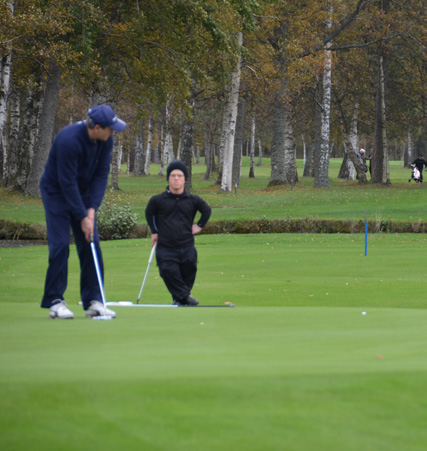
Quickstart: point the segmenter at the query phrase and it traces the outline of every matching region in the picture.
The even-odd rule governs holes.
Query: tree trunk
[[[165,136],[164,126],[165,125],[161,124],[160,133],[160,144],[159,142],[160,150],[160,166],[159,170],[158,175],[162,177],[166,175],[167,158],[167,147],[165,144],[166,141]]]
[[[254,111],[252,114],[251,121],[251,131],[250,152],[250,163],[249,178],[255,178],[255,139],[256,123],[256,119]]]
[[[212,172],[212,161],[211,154],[213,154],[213,146],[211,142],[211,133],[210,126],[206,121],[205,125],[204,136],[204,150],[206,169],[204,176],[204,180],[209,180],[210,177]],[[213,123],[214,122],[212,118],[211,123]]]
[[[293,121],[293,109],[291,103],[286,103],[285,113],[284,118],[285,119],[284,126],[284,153],[285,175],[285,179],[287,183],[294,183],[298,180],[298,176],[296,168],[296,152],[294,136]]]
[[[134,154],[133,176],[139,177],[144,175],[144,166],[145,148],[144,143],[145,145],[145,136],[144,121],[140,120],[137,126],[135,147]]]
[[[19,159],[18,170],[14,187],[14,190],[25,192],[28,178],[29,176],[33,157],[38,128],[37,119],[39,117],[42,106],[41,93],[41,88],[39,83],[33,88],[28,90],[23,122],[18,144],[18,148],[22,150]]]
[[[19,138],[21,112],[20,109],[20,91],[14,90],[11,96],[10,101],[9,113],[10,119],[8,130],[8,145],[4,154],[4,158],[3,165],[4,163],[3,180],[3,187],[9,187],[15,184],[18,168],[19,156],[20,150],[18,146]]]
[[[376,103],[375,126],[375,140],[374,151],[371,162],[372,164],[372,170],[371,181],[378,184],[389,185],[390,183],[388,149],[386,135],[386,115],[385,98],[386,86],[387,64],[387,56],[388,52],[384,42],[379,46],[378,53],[378,67],[377,86]],[[389,11],[389,0],[382,0],[381,5],[382,13],[386,15]]]
[[[151,174],[150,173],[151,156],[152,150],[153,128],[153,123],[151,114],[149,115],[148,124],[148,137],[146,151],[145,158],[145,162],[144,173],[147,175]]]
[[[332,46],[331,40],[326,46],[323,79],[323,94],[322,109],[321,132],[321,141],[318,161],[316,163],[314,187],[327,188],[329,187],[329,175],[328,171],[329,167],[329,149],[330,121],[331,95],[331,91],[332,83],[331,79],[332,71],[332,58],[331,51],[327,50]],[[332,26],[332,21],[330,17],[327,22],[327,26],[330,30]],[[329,7],[331,15],[332,13],[331,7]]]
[[[239,100],[237,116],[236,129],[235,139],[234,143],[233,160],[232,178],[232,182],[234,186],[238,186],[240,181],[241,169],[242,152],[243,136],[244,123],[245,109],[245,98],[240,98]]]
[[[4,45],[6,51],[0,59],[0,153],[1,157],[0,172],[0,182],[3,176],[5,162],[6,158],[4,154],[4,149],[2,141],[4,128],[7,120],[7,108],[10,85],[12,62],[12,53],[13,47],[11,42]],[[14,14],[14,2],[10,0],[6,2],[9,10],[9,14],[12,18]]]
[[[339,178],[344,178],[349,167],[349,161],[355,169],[357,174],[357,178],[359,182],[364,184],[367,183],[366,174],[364,169],[364,165],[360,158],[356,155],[356,150],[353,146],[355,141],[351,135],[355,133],[354,122],[354,112],[351,121],[347,120],[343,104],[343,98],[342,100],[337,102],[340,122],[344,139],[345,156],[340,172]],[[350,127],[347,123],[350,122]]]
[[[44,99],[39,122],[40,128],[37,141],[35,146],[34,155],[32,162],[30,174],[26,189],[26,194],[36,197],[40,197],[40,191],[39,182],[43,172],[49,153],[53,138],[55,120],[62,70],[52,57],[50,64],[46,85]]]
[[[193,98],[188,102],[190,109],[190,117],[186,118],[183,125],[182,142],[182,147],[181,158],[185,163],[187,167],[188,171],[188,177],[186,178],[185,185],[187,191],[192,191],[192,155],[193,151],[194,131],[194,99]]]
[[[357,158],[356,154],[358,150],[358,119],[359,105],[357,101],[356,103],[351,121],[350,131],[350,135],[349,140],[351,144],[351,147],[345,146],[345,154],[339,173],[338,178],[345,180],[354,180],[355,176],[355,168],[353,162],[354,159],[349,158],[349,153],[353,152]]]
[[[286,183],[285,164],[285,118],[286,110],[283,97],[285,91],[284,86],[286,81],[282,81],[282,91],[277,96],[274,101],[273,109],[272,130],[271,155],[271,174],[268,186],[282,185]]]
[[[322,108],[321,104],[323,96],[323,76],[321,76],[317,84],[314,95],[315,99],[315,126],[313,148],[313,158],[307,176],[316,177],[316,172],[318,172],[319,165],[320,159],[321,137],[322,119]]]
[[[262,166],[262,144],[260,138],[258,141],[259,154],[258,159],[257,166],[260,167]]]
[[[413,152],[412,141],[412,137],[411,130],[408,130],[407,145],[406,150],[404,156],[404,167],[409,168],[410,168],[410,165],[414,159]]]
[[[111,176],[111,185],[112,189],[116,190],[120,190],[118,180],[121,167],[121,162],[123,150],[122,139],[121,135],[117,134],[115,137],[114,142],[112,153]]]
[[[221,184],[221,191],[226,192],[232,192],[232,169],[234,145],[235,134],[237,114],[237,109],[239,97],[241,70],[241,59],[238,58],[236,70],[232,75],[231,80],[231,88],[228,102],[229,102],[228,114],[227,121],[226,138],[224,150],[222,175]],[[243,36],[242,32],[238,32],[238,43],[240,49],[243,42]]]
[[[387,185],[391,184],[390,183],[389,171],[388,152],[386,134],[385,94],[385,66],[386,62],[384,56],[380,54],[378,65],[378,79],[376,105],[375,138],[375,146],[372,164],[372,183]]]
[[[223,110],[222,122],[220,143],[218,150],[218,175],[217,184],[221,185],[223,170],[223,164],[224,150],[226,145],[227,137],[227,127],[228,119],[230,111],[229,94],[226,88],[225,99],[225,104]]]

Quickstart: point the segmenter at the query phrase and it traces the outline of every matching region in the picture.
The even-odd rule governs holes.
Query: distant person
[[[81,300],[87,317],[103,315],[117,316],[114,312],[104,307],[90,245],[91,237],[94,241],[97,250],[101,274],[103,279],[103,264],[96,224],[96,212],[103,199],[107,185],[112,152],[114,131],[124,131],[126,123],[118,118],[111,107],[104,104],[89,109],[87,119],[65,127],[58,133],[53,142],[40,184],[46,219],[49,253],[49,263],[46,276],[44,292],[41,307],[49,309],[49,317],[53,319],[71,319],[75,316],[65,303],[64,296],[67,287],[70,227],[73,233],[80,262],[80,284]]]
[[[367,161],[371,159],[370,155],[368,158],[366,155],[365,149],[361,148],[363,149],[360,149],[358,156],[361,162],[365,173],[369,171],[368,170]]]
[[[192,296],[191,292],[196,278],[197,268],[197,253],[194,243],[194,235],[200,233],[209,220],[211,213],[211,208],[204,200],[197,196],[189,194],[185,189],[185,182],[188,176],[188,169],[183,161],[175,161],[170,163],[167,169],[167,178],[169,185],[163,193],[153,196],[148,203],[145,211],[146,219],[152,233],[151,237],[153,246],[157,244],[156,257],[160,275],[172,297],[173,304],[180,306],[197,306],[200,302]],[[197,212],[201,214],[200,219],[194,223]]]
[[[419,154],[417,158],[412,162],[412,166],[413,165],[419,170],[420,174],[419,181],[422,182],[423,182],[423,168],[427,166],[427,163],[422,154]]]

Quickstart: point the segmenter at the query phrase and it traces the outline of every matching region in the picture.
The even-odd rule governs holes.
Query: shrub
[[[138,218],[138,214],[132,212],[129,202],[119,205],[121,202],[120,195],[111,190],[107,192],[102,204],[98,210],[97,216],[98,222],[98,232],[102,240],[111,240],[124,239],[128,238],[134,227],[136,226]]]

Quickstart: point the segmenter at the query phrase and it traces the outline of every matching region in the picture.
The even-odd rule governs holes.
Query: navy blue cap
[[[103,128],[108,127],[116,131],[120,132],[125,129],[127,124],[122,120],[117,117],[115,112],[110,106],[105,104],[101,104],[93,107],[88,110],[88,115],[92,121],[93,125],[98,125]]]

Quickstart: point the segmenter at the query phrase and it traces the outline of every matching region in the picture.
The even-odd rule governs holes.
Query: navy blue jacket
[[[80,221],[87,216],[87,208],[93,208],[97,210],[103,199],[107,185],[110,168],[113,140],[112,135],[106,142],[90,140],[85,122],[81,121],[63,128],[54,139],[40,184],[44,200],[49,203],[51,207],[65,208],[69,209],[76,220]]]
[[[166,191],[151,198],[146,208],[145,213],[147,222],[152,232],[158,234],[158,243],[159,247],[185,247],[194,244],[194,236],[192,233],[192,226],[197,212],[201,212],[201,216],[197,224],[203,228],[209,220],[211,213],[211,207],[202,199],[198,196],[189,194],[187,191],[180,195],[172,194],[168,188]]]

